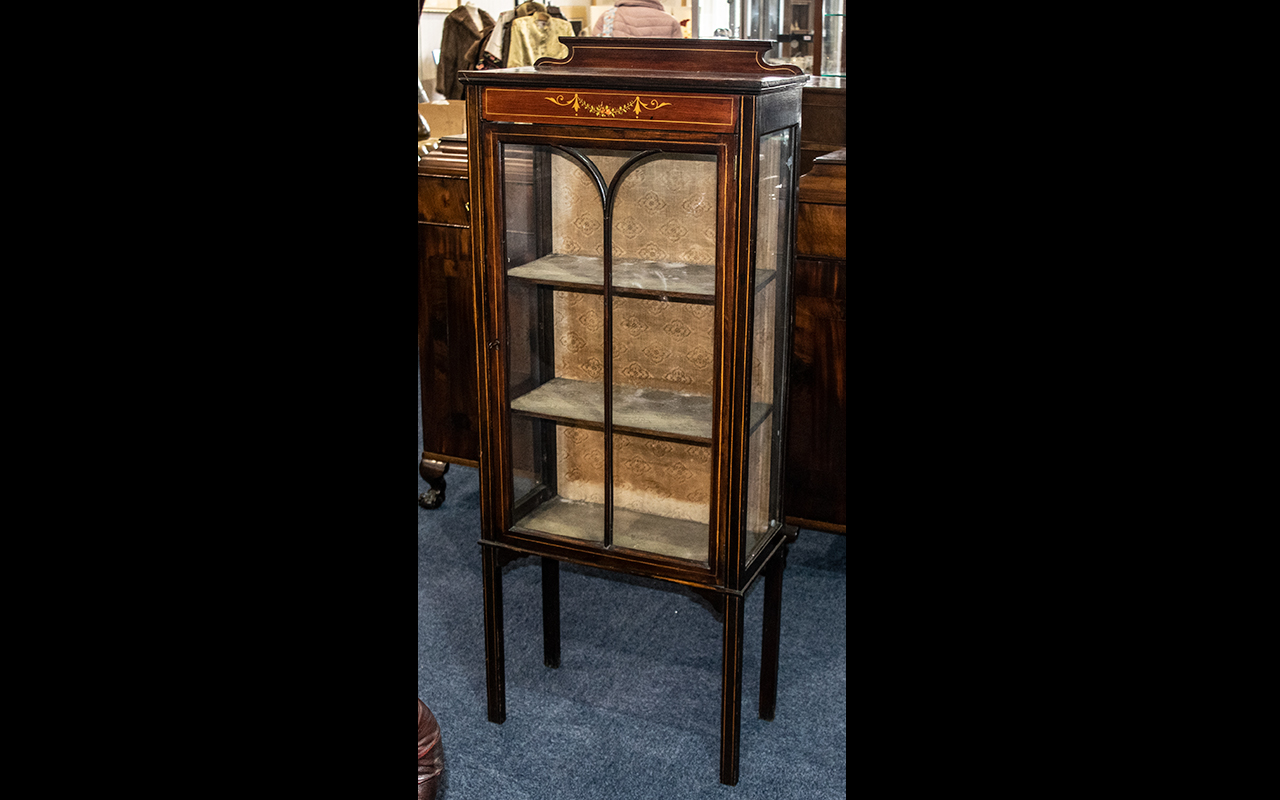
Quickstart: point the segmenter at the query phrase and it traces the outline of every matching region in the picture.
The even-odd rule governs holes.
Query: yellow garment
[[[512,19],[510,34],[510,46],[506,66],[511,67],[530,66],[541,57],[561,58],[567,56],[569,48],[560,41],[561,37],[574,37],[572,25],[566,20],[542,14],[533,14]]]

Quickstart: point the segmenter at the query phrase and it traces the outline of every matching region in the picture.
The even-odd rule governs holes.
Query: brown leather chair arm
[[[420,698],[418,704],[418,800],[435,800],[439,779],[443,769],[443,759],[440,730],[436,719]]]

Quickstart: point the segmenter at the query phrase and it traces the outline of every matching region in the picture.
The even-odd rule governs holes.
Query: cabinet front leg
[[[744,601],[741,596],[729,594],[725,596],[724,633],[724,662],[722,708],[722,729],[720,763],[720,783],[734,787],[739,781],[740,721],[741,705]]]
[[[486,683],[489,721],[500,724],[505,721],[505,663],[503,634],[502,587],[501,565],[495,548],[482,546],[482,569]]]
[[[759,708],[759,717],[763,720],[773,720],[775,715],[780,644],[780,609],[782,580],[787,546],[785,543],[766,568],[763,605],[763,622]]]
[[[544,644],[544,665],[551,668],[559,668],[561,659],[560,644],[559,561],[544,556],[541,560],[542,578],[543,622]]]

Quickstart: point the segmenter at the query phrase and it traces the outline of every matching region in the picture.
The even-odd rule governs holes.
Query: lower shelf
[[[713,425],[712,397],[617,384],[611,387],[614,432],[655,436],[668,436],[677,440],[710,445]],[[561,378],[554,378],[512,401],[510,408],[514,411],[567,424],[599,429],[604,420],[603,403],[603,387],[597,383]],[[750,431],[754,431],[772,411],[772,404],[752,402]]]
[[[614,547],[632,549],[695,562],[707,563],[709,550],[709,524],[669,518],[616,507],[614,511],[613,540]],[[515,528],[599,543],[603,538],[605,506],[599,504],[568,500],[555,496],[517,521]]]

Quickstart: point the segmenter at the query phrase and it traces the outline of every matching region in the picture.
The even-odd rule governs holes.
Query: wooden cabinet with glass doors
[[[760,576],[766,585],[759,715],[772,719],[776,695],[782,567],[795,528],[785,525],[782,495],[801,89],[807,78],[798,68],[761,60],[773,42],[746,40],[647,40],[576,37],[567,56],[526,67],[460,73],[467,90],[477,308],[482,410],[480,466],[488,715],[496,723],[505,719],[501,566],[510,559],[532,555],[543,559],[544,661],[559,667],[558,564],[563,561],[682,584],[709,600],[725,621],[720,782],[737,783],[742,676],[743,597]]]

